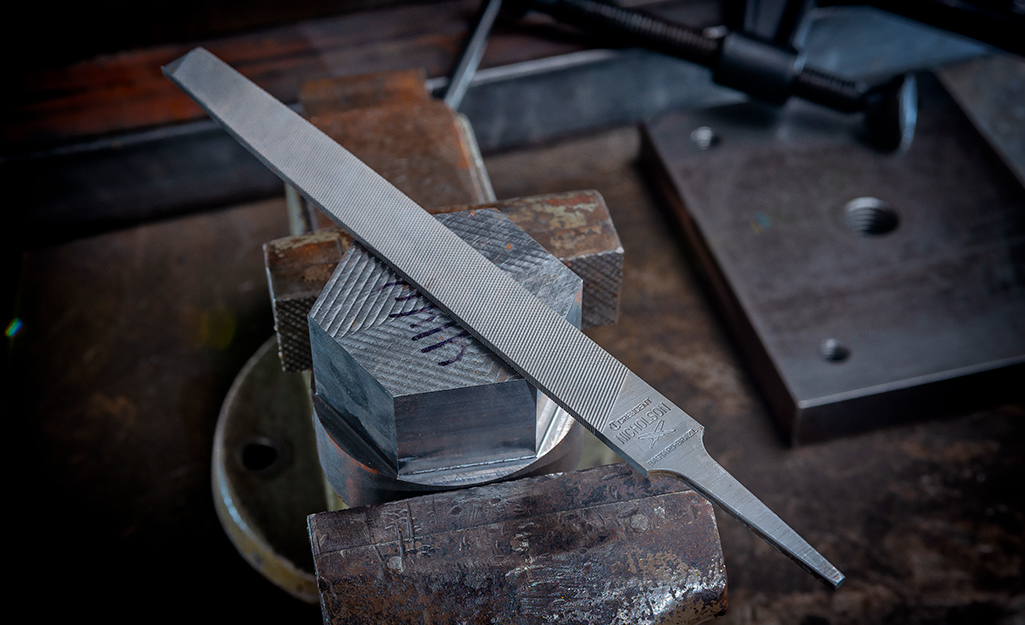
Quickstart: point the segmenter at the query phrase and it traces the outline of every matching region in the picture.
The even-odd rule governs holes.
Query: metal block
[[[163,82],[152,74],[152,50],[133,54],[102,57],[86,73],[97,83],[99,97],[82,100],[80,67],[60,75],[59,85],[27,96],[45,102],[45,125],[59,138],[60,147],[23,158],[0,159],[0,184],[27,194],[22,200],[31,205],[23,230],[48,245],[57,231],[65,236],[137,223],[280,194],[280,181],[210,120],[168,125],[148,131],[137,129],[200,115],[199,109],[181,107],[181,94],[132,87],[133,79]],[[485,154],[533,143],[548,142],[605,128],[629,126],[671,111],[722,104],[740,98],[736,93],[713,84],[707,70],[667,56],[642,50],[586,51],[541,58],[553,50],[551,37],[524,63],[522,40],[516,35],[517,45],[491,48],[497,65],[477,71],[463,104]],[[401,28],[399,39],[366,40],[337,34],[353,28],[343,16],[303,25],[321,34],[312,37],[268,36],[266,32],[218,42],[216,48],[247,65],[247,73],[286,102],[306,78],[400,65],[421,65],[426,52],[435,69],[428,87],[441,91],[453,59],[437,60],[441,32],[404,41],[408,19],[380,12],[374,19],[383,28]],[[860,80],[891,75],[919,67],[934,67],[991,53],[986,46],[865,7],[816,12],[805,48],[809,64]],[[666,17],[701,27],[722,23],[717,3],[671,3],[651,7]],[[451,10],[462,28],[468,10],[446,3],[423,8],[442,18]],[[98,123],[99,139],[86,141],[73,127],[90,118]],[[11,128],[23,131],[34,125],[14,114]],[[254,36],[265,51],[258,60],[252,56],[255,42],[246,38]],[[449,48],[454,53],[458,38],[444,28]],[[169,61],[177,52],[163,48],[158,54]],[[136,129],[117,134],[126,122]],[[340,48],[322,45],[347,40]]]
[[[614,324],[618,318],[623,266],[623,248],[603,197],[596,191],[589,190],[512,199],[481,205],[480,208],[496,208],[553,255],[560,259],[583,280],[582,329]],[[461,207],[439,209],[439,213],[461,209]]]
[[[723,613],[726,608],[726,575],[714,514],[709,502],[674,479],[645,479],[624,465],[612,465],[580,472],[532,478],[425,496],[377,506],[310,515],[309,524],[324,623],[489,623],[503,621],[522,623],[698,623]]]
[[[431,97],[425,86],[426,77],[422,69],[407,69],[311,80],[300,85],[299,98],[304,116],[311,119],[323,114],[340,111],[401,104],[419,104],[429,101]]]
[[[311,121],[423,206],[479,204],[495,199],[469,123],[442,104],[431,100],[419,69],[373,73],[305,82],[299,92],[303,112]],[[309,333],[305,317],[351,240],[319,213],[297,198],[289,207],[291,222],[301,224],[293,233],[328,229],[331,233],[275,240],[264,246],[264,252],[282,364],[285,371],[300,371],[310,368]]]
[[[399,70],[317,80],[304,83],[300,91],[300,101],[304,116],[320,129],[425,208],[461,204],[477,204],[495,200],[472,128],[467,120],[443,103],[432,99],[426,89],[422,70]],[[310,230],[336,227],[317,211],[313,210]]]
[[[573,192],[513,199],[480,206],[499,210],[583,279],[582,328],[614,324],[618,316],[619,296],[622,279],[623,248],[604,200],[596,191]],[[306,315],[323,288],[351,239],[338,229],[274,240],[264,246],[268,282],[272,300],[282,366],[287,372],[311,368],[309,334]],[[465,210],[466,206],[431,209],[435,213]]]
[[[308,117],[318,128],[347,149],[424,208],[460,204],[478,204],[494,200],[494,195],[469,125],[442,102],[433,100],[389,104],[360,109],[323,112]],[[335,227],[332,223],[318,213],[316,227]]]
[[[909,149],[885,156],[860,144],[851,119],[795,102],[777,116],[750,104],[665,117],[646,126],[646,154],[661,174],[689,241],[772,410],[794,443],[815,441],[914,418],[976,408],[1022,395],[1025,359],[1025,192],[933,76],[922,74],[918,133]]]
[[[384,463],[382,470],[408,482],[441,486],[479,482],[508,476],[536,462],[564,436],[571,419],[478,341],[360,246],[351,246],[310,312],[310,331],[318,417],[328,434],[343,446],[352,429]],[[570,322],[579,327],[582,281],[502,214],[490,209],[441,214],[437,218]],[[330,481],[342,498],[352,504],[347,478],[337,479],[330,460],[321,457]]]
[[[351,238],[336,229],[318,231],[297,237],[288,237],[274,240],[263,246],[267,278],[270,291],[278,344],[278,352],[283,370],[293,372],[309,369],[312,362],[309,339],[308,313],[351,242]]]

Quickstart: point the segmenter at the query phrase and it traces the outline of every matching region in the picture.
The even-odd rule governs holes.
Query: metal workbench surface
[[[218,412],[234,376],[273,331],[260,246],[288,233],[284,198],[150,214],[137,211],[113,189],[98,200],[115,215],[85,236],[58,225],[59,239],[49,243],[45,229],[23,233],[34,242],[20,259],[18,315],[23,324],[12,339],[2,412],[12,426],[14,497],[9,500],[17,580],[11,594],[46,622],[96,614],[111,622],[227,619],[233,622],[318,621],[317,608],[301,604],[260,577],[235,551],[216,520],[210,484],[210,454]],[[623,127],[490,156],[485,161],[498,198],[594,188],[605,197],[626,251],[619,325],[587,331],[594,340],[705,424],[707,449],[732,473],[840,566],[849,579],[839,591],[831,593],[727,515],[718,515],[730,586],[726,623],[1025,623],[1025,407],[1019,403],[798,448],[786,446],[699,281],[673,219],[639,163],[640,131]],[[32,194],[74,196],[72,188],[16,190],[26,200],[10,213],[33,212]],[[151,181],[168,172],[145,171]],[[135,226],[157,214],[163,219]],[[100,233],[113,223],[122,229]]]
[[[259,579],[231,549],[215,520],[209,489],[208,456],[217,411],[232,378],[272,330],[259,250],[262,242],[286,231],[283,201],[272,201],[103,235],[27,254],[23,277],[25,333],[15,359],[21,407],[14,410],[20,450],[19,535],[32,545],[20,584],[52,614],[103,613],[114,622],[157,611],[162,616],[207,611],[236,617],[315,614]],[[724,623],[1015,622],[1025,614],[1025,499],[1025,412],[1020,405],[872,433],[794,450],[785,445],[696,280],[679,240],[637,164],[639,132],[629,128],[486,159],[498,195],[505,197],[593,186],[605,195],[627,252],[620,324],[590,331],[596,341],[683,404],[706,425],[708,448],[741,480],[814,542],[836,557],[849,582],[831,594],[733,520],[719,516],[730,582],[730,608]]]

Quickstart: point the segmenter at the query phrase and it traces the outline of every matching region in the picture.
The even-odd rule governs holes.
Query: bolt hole
[[[835,339],[830,338],[824,341],[820,347],[820,352],[823,358],[829,362],[838,363],[842,362],[848,359],[850,355],[850,350],[845,346]]]
[[[273,467],[280,457],[279,449],[273,441],[267,438],[259,438],[248,441],[241,448],[241,461],[244,468],[252,472],[264,472]]]
[[[705,126],[701,126],[692,131],[690,138],[701,150],[706,150],[717,145],[720,141],[720,137],[712,128]]]
[[[886,234],[896,229],[899,223],[899,218],[895,210],[887,203],[877,198],[871,197],[859,197],[847,203],[844,210],[844,222],[847,228],[857,234],[864,236],[876,236]]]

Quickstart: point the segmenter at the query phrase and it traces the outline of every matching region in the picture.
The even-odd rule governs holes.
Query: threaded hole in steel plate
[[[847,228],[853,232],[863,236],[876,236],[886,234],[896,229],[899,224],[899,218],[897,212],[885,201],[872,197],[859,197],[847,203],[844,210],[844,222]]]
[[[261,437],[248,440],[242,445],[240,453],[241,462],[244,468],[252,472],[266,472],[275,466],[281,455],[277,445],[270,439]]]
[[[831,339],[824,340],[820,347],[820,353],[824,359],[830,362],[837,363],[842,362],[848,359],[850,355],[850,350],[845,346],[835,339]]]
[[[701,126],[692,131],[690,138],[700,149],[705,150],[709,149],[718,145],[721,139],[719,135],[711,128],[707,126]]]

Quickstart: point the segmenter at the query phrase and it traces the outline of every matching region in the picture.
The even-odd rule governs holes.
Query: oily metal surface
[[[354,236],[495,352],[640,471],[661,470],[676,473],[742,520],[766,540],[830,586],[837,587],[844,579],[842,574],[708,455],[702,443],[702,426],[468,246],[401,193],[310,124],[207,51],[198,48],[164,68],[165,74],[183,88],[238,140],[316,206],[327,213]],[[529,336],[523,330],[523,320],[530,320]]]
[[[1019,397],[1025,364],[1025,192],[933,77],[922,75],[919,81],[922,94],[916,138],[908,150],[886,155],[861,145],[845,119],[795,103],[780,117],[747,105],[669,116],[646,127],[651,162],[660,170],[690,241],[769,402],[792,442],[809,442],[929,415],[948,413]],[[691,138],[700,127],[716,134],[717,141],[705,150]]]
[[[798,447],[786,445],[710,297],[702,287],[676,219],[654,188],[640,156],[640,133],[632,127],[549,146],[488,157],[487,165],[500,197],[593,186],[606,198],[626,252],[621,318],[617,326],[595,329],[587,333],[644,378],[671,397],[686,398],[688,410],[706,427],[706,448],[726,468],[824,552],[828,552],[848,579],[836,592],[826,592],[729,515],[716,512],[729,578],[729,610],[718,622],[731,625],[825,625],[973,623],[997,625],[1020,622],[1025,614],[1025,416],[1021,403],[994,410],[975,411]],[[658,341],[651,341],[652,327],[658,327]]]
[[[342,110],[359,109],[398,104],[421,104],[429,100],[430,96],[424,85],[425,75],[422,69],[406,69],[401,70],[372,72],[368,73],[310,80],[301,84],[298,95],[304,116],[309,118]]]
[[[580,472],[534,478],[415,498],[389,504],[311,515],[309,525],[325,623],[435,622],[440,623],[488,623],[513,619],[518,623],[697,623],[722,613],[726,606],[726,578],[714,515],[708,502],[673,478],[647,480],[621,464]]]

